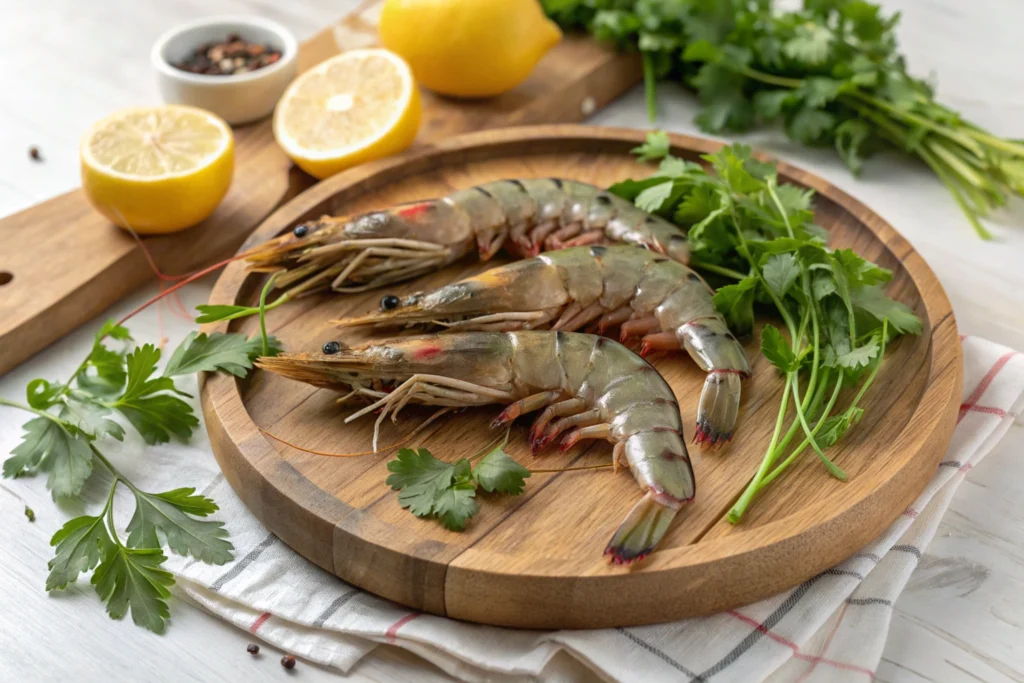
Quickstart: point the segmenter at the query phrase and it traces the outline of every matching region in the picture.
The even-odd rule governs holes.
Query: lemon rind
[[[233,134],[229,125],[214,114],[200,108],[183,105],[161,105],[153,106],[131,107],[119,110],[115,113],[102,119],[91,126],[82,138],[80,145],[80,155],[83,162],[92,169],[107,176],[139,183],[152,183],[165,181],[171,179],[188,177],[200,172],[210,166],[225,154],[232,144]],[[211,123],[223,133],[220,139],[220,146],[214,151],[202,158],[200,163],[186,170],[149,176],[136,175],[117,171],[94,157],[88,144],[97,130],[103,127],[108,121],[134,113],[169,109],[187,111],[201,116]]]
[[[300,145],[283,130],[283,124],[279,124],[278,112],[275,110],[273,126],[275,137],[289,156],[296,157],[311,161],[327,161],[344,158],[369,148],[379,142],[395,129],[407,112],[413,96],[412,89],[416,87],[411,71],[403,59],[391,51],[380,48],[364,48],[346,51],[321,63],[305,73],[314,73],[325,70],[330,62],[344,58],[361,57],[368,54],[380,54],[399,66],[398,71],[402,81],[401,106],[397,106],[395,114],[379,129],[377,136],[364,139],[346,147],[333,148],[321,151],[310,150]],[[279,100],[279,104],[287,100],[305,74],[302,74],[291,84]]]

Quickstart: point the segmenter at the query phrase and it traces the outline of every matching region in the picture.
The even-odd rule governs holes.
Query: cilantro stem
[[[742,67],[735,70],[739,73],[754,80],[771,85],[775,85],[792,89],[798,88],[803,85],[803,79],[791,78],[775,75],[753,69],[749,67]]]
[[[270,346],[266,326],[266,311],[267,309],[266,298],[280,272],[271,275],[268,279],[261,293],[259,307],[259,319],[261,332],[262,346],[262,355],[267,357],[270,353]]]
[[[649,52],[642,52],[642,62],[645,96],[646,109],[649,122],[653,123],[657,118],[656,85],[656,81],[653,61]]]
[[[758,484],[755,493],[758,493],[765,488],[787,468],[806,448],[809,444],[811,440],[805,438],[803,442],[794,449],[789,456],[785,459]],[[840,374],[829,401],[814,428],[811,434],[816,435],[827,419],[841,391],[843,375]],[[785,447],[780,444],[780,449]]]
[[[691,259],[688,265],[693,268],[717,274],[731,279],[740,280],[744,279],[748,276],[735,270],[709,263],[702,262],[698,259]]]

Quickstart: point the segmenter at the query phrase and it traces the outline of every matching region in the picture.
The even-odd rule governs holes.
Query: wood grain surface
[[[5,246],[0,255],[0,375],[108,307],[153,275],[138,244],[129,234],[114,227],[91,208],[81,190],[74,190],[0,220],[0,238]],[[640,68],[636,56],[621,55],[582,38],[570,37],[552,49],[525,83],[501,97],[471,102],[449,100],[424,92],[424,120],[416,144],[421,145],[462,132],[530,123],[578,121],[609,102],[640,80]],[[228,196],[209,219],[179,234],[145,239],[159,268],[168,273],[187,272],[231,254],[252,229],[280,204],[315,183],[313,179],[297,169],[274,142],[269,120],[236,128],[236,173]],[[343,50],[375,44],[379,0],[370,1],[338,23],[319,32],[301,45],[298,69],[304,70]]]
[[[742,524],[731,526],[721,520],[758,466],[774,420],[782,385],[771,366],[749,345],[755,375],[746,383],[737,436],[727,448],[712,453],[690,449],[698,482],[698,499],[679,516],[657,552],[637,568],[612,567],[601,555],[604,544],[640,493],[631,476],[603,471],[533,475],[523,496],[483,499],[480,512],[463,534],[449,532],[433,522],[413,519],[385,484],[387,455],[337,460],[303,453],[266,440],[259,427],[313,449],[350,453],[368,449],[372,420],[345,425],[333,393],[259,373],[248,383],[221,376],[206,377],[201,397],[214,451],[227,478],[259,519],[298,552],[349,582],[416,609],[472,621],[510,626],[588,628],[658,622],[717,611],[773,595],[843,560],[881,532],[920,491],[948,444],[961,392],[961,351],[950,304],[932,272],[900,234],[854,199],[811,174],[780,163],[782,178],[817,190],[816,221],[830,230],[830,245],[851,248],[895,272],[889,293],[911,306],[924,321],[924,334],[896,342],[867,398],[865,418],[831,454],[851,478],[845,485],[829,477],[814,459],[806,457],[756,503]],[[402,157],[361,167],[321,183],[270,216],[248,242],[262,241],[322,213],[353,214],[506,177],[562,176],[602,185],[650,172],[627,152],[642,140],[642,132],[569,126],[542,126],[463,136]],[[308,297],[271,312],[268,323],[290,350],[310,349],[341,336],[326,321],[375,308],[382,291],[363,295]],[[471,455],[492,438],[486,426],[495,409],[469,410],[425,431],[416,441],[447,460]],[[666,356],[653,361],[677,394],[689,433],[703,377],[687,358]],[[508,452],[529,468],[607,462],[611,448],[603,442],[566,455],[530,455],[524,439],[526,424],[514,428]],[[261,282],[238,262],[227,269],[214,289],[213,303],[251,302]],[[485,266],[465,263],[389,291],[401,294],[436,285]],[[718,147],[718,143],[675,135],[674,153],[691,159]],[[409,410],[408,423],[428,413]],[[401,426],[382,437],[386,442],[401,433]]]

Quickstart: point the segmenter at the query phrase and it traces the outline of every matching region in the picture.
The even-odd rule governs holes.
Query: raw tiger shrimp
[[[586,439],[604,439],[614,444],[613,463],[627,463],[645,494],[615,532],[605,551],[617,563],[629,563],[648,555],[664,535],[677,511],[695,496],[695,481],[683,437],[678,405],[669,386],[650,364],[617,342],[594,335],[551,331],[525,331],[517,332],[478,332],[398,338],[349,349],[334,341],[325,345],[323,353],[289,354],[257,360],[258,367],[293,379],[367,398],[374,402],[350,416],[346,422],[380,409],[377,425],[410,403],[459,407],[499,404],[507,405],[491,426],[505,426],[522,414],[544,409],[533,425],[532,434],[563,435],[561,447],[563,451]]]
[[[512,330],[545,328],[573,331],[594,323],[600,333],[611,327],[621,327],[620,341],[641,337],[641,357],[657,350],[685,350],[701,369],[708,373],[699,403],[694,442],[715,445],[732,438],[741,397],[741,380],[751,375],[746,354],[712,303],[713,290],[693,270],[656,253],[625,246],[593,246],[564,249],[508,264],[437,289],[400,298],[391,294],[382,298],[380,312],[336,321],[339,326],[441,325],[449,330]]]
[[[292,232],[268,241],[252,250],[248,257],[254,271],[283,271],[274,284],[292,297],[302,293],[331,289],[340,292],[358,292],[407,279],[439,269],[476,251],[480,260],[488,260],[504,246],[516,256],[534,256],[542,250],[609,242],[622,242],[644,247],[685,264],[690,257],[685,232],[668,221],[638,209],[632,203],[595,186],[571,180],[549,179],[500,180],[463,190],[441,198],[411,203],[350,218],[326,217],[297,226]]]

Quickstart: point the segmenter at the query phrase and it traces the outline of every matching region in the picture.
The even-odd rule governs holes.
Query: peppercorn
[[[397,296],[393,295],[387,295],[382,298],[380,305],[381,310],[387,311],[392,310],[396,308],[400,305],[400,300]]]
[[[247,652],[253,656],[258,655],[260,649],[257,644],[249,644],[247,647]]]
[[[329,341],[323,345],[322,351],[326,355],[331,355],[335,354],[339,352],[341,347],[340,343],[336,341]]]
[[[303,238],[308,234],[309,230],[309,225],[303,224],[294,228],[293,235],[298,238]]]
[[[281,664],[284,668],[289,670],[293,669],[296,665],[296,659],[291,655],[284,655],[281,659]]]
[[[176,68],[193,73],[211,75],[239,75],[259,69],[274,63],[280,59],[282,53],[268,45],[248,42],[236,34],[229,34],[223,42],[200,45],[181,61],[173,64]]]
[[[41,161],[42,159],[40,149],[34,145],[29,148],[28,152],[30,157],[34,161]]]

